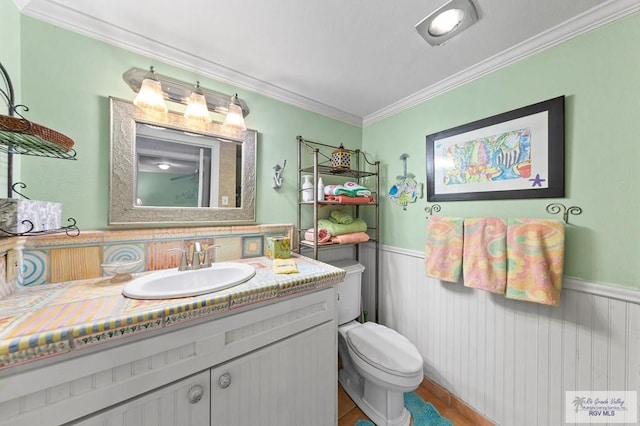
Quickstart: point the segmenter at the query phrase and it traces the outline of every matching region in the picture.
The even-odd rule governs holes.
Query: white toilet
[[[339,382],[358,407],[378,426],[406,426],[410,424],[411,416],[404,406],[403,393],[415,390],[423,380],[423,360],[417,349],[408,339],[391,329],[372,322],[360,323],[356,321],[361,312],[361,277],[364,267],[354,260],[341,260],[328,263],[347,271],[344,282],[337,284],[338,324],[338,352],[340,356],[342,367],[339,372]]]

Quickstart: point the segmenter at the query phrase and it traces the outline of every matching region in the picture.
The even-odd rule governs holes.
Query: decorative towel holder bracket
[[[565,224],[569,224],[569,215],[579,215],[582,213],[582,209],[577,206],[572,206],[567,208],[566,206],[560,203],[551,203],[546,206],[547,212],[551,214],[557,214],[561,212],[563,213],[563,220]]]
[[[551,214],[557,214],[562,212],[563,216],[563,220],[565,224],[569,224],[569,215],[580,215],[583,209],[578,206],[573,206],[567,207],[560,203],[551,203],[546,206],[546,211]],[[427,218],[434,213],[440,212],[441,208],[440,204],[427,205],[424,209],[427,214]]]
[[[441,206],[438,204],[434,204],[430,206],[429,205],[424,208],[426,209],[424,209],[427,214],[427,218],[434,213],[436,213],[440,211],[441,210]]]

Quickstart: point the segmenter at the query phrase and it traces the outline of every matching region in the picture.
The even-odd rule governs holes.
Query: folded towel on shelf
[[[506,286],[506,233],[507,227],[505,219],[494,217],[484,217],[482,218],[470,218],[464,219],[463,260],[463,268],[464,286],[476,288],[504,295]]]
[[[273,259],[273,272],[276,274],[287,274],[298,273],[299,271],[296,264],[294,259]]]
[[[507,279],[506,298],[521,300],[555,306],[559,306],[564,262],[564,224],[558,220],[528,219],[507,219],[507,244],[506,248],[507,264]]]
[[[332,196],[345,195],[351,197],[357,197],[362,196],[367,197],[371,195],[371,191],[365,187],[358,184],[354,182],[347,182],[341,185],[325,185],[324,190],[325,195],[334,195]]]
[[[345,204],[370,204],[375,203],[375,197],[351,197],[344,195],[340,195],[336,196],[332,195],[325,195],[325,201],[332,201]]]
[[[349,233],[331,237],[331,241],[335,243],[344,244],[352,244],[365,242],[370,239],[369,235],[364,232],[355,232],[353,233]]]
[[[345,182],[343,185],[346,190],[353,194],[352,196],[369,196],[371,195],[371,191],[367,188],[357,183],[353,182]],[[336,194],[339,195],[341,194]]]
[[[325,243],[331,241],[331,235],[326,228],[318,228],[318,243]],[[305,231],[304,240],[313,242],[315,239],[315,228],[311,228]]]
[[[355,218],[351,224],[341,224],[335,223],[328,219],[318,219],[318,227],[327,229],[330,234],[334,236],[356,232],[365,232],[367,229],[367,224],[363,220],[359,218]]]
[[[339,210],[333,210],[330,214],[330,220],[334,221],[337,223],[344,224],[348,224],[353,223],[354,219],[352,216]]]
[[[463,219],[451,217],[429,216],[426,231],[425,268],[426,274],[431,277],[450,282],[457,282],[460,278],[462,267],[463,239]]]

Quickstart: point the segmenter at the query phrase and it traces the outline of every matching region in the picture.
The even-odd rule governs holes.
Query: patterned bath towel
[[[507,281],[506,256],[506,235],[507,225],[505,219],[494,217],[468,218],[464,220],[463,267],[464,286],[477,288],[504,295]]]
[[[460,278],[462,267],[463,239],[463,219],[450,217],[430,216],[428,220],[426,232],[425,267],[426,274],[431,277],[450,282],[457,282]]]
[[[371,191],[367,188],[354,182],[346,182],[341,185],[325,185],[324,190],[325,195],[333,195],[331,196],[345,195],[351,197],[366,197],[371,196]]]
[[[564,223],[554,220],[532,219],[520,219],[508,219],[507,236],[507,281],[506,298],[522,300],[555,306],[559,306],[564,260]]]

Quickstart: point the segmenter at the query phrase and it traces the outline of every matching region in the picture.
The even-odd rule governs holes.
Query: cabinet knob
[[[195,404],[199,402],[202,398],[204,394],[204,391],[201,385],[194,385],[189,389],[188,394],[188,400],[191,404]]]
[[[231,377],[229,373],[225,373],[220,376],[218,380],[218,384],[220,388],[224,389],[230,386],[231,382]]]

